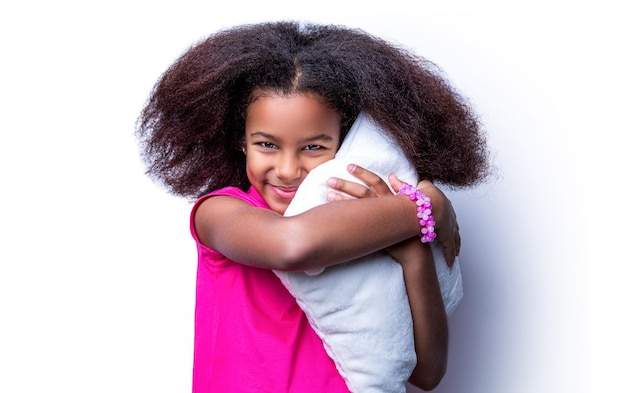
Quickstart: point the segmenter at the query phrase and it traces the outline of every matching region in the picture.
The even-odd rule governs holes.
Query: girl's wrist
[[[436,222],[433,213],[433,207],[431,203],[431,198],[421,190],[420,190],[413,186],[406,183],[400,187],[398,193],[401,194],[406,195],[410,200],[415,202],[416,217],[420,227],[419,234],[421,242],[426,243],[432,242],[437,236],[435,229]]]
[[[435,222],[441,224],[447,207],[447,199],[443,193],[439,189],[434,186],[428,186],[420,190],[429,197],[431,202],[433,215]],[[435,228],[440,227],[436,223]]]

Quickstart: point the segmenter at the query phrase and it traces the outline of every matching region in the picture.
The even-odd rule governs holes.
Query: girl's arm
[[[198,206],[194,219],[195,227],[200,241],[207,246],[238,262],[260,267],[279,270],[307,270],[344,262],[369,254],[416,235],[420,228],[415,216],[415,204],[404,195],[387,195],[377,198],[354,199],[321,205],[293,217],[284,217],[273,211],[253,207],[243,201],[227,196],[215,196],[207,199]]]
[[[415,237],[385,250],[402,266],[405,284],[412,315],[415,349],[417,356],[417,365],[409,379],[410,383],[424,390],[432,390],[437,386],[445,374],[447,365],[448,343],[448,332],[447,317],[438,281],[433,257],[430,246],[422,243],[419,238]]]

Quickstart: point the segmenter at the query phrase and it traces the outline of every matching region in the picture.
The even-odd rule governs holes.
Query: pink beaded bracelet
[[[436,237],[434,217],[432,215],[432,206],[430,202],[430,198],[417,189],[413,186],[406,183],[400,187],[399,192],[401,194],[407,195],[409,199],[416,202],[417,208],[417,216],[419,220],[419,224],[422,226],[421,231],[422,235],[421,240],[424,243],[432,242]]]

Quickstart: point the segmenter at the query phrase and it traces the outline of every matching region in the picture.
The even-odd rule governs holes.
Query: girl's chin
[[[264,193],[262,196],[265,201],[272,211],[276,212],[283,215],[290,203],[292,199],[286,199],[277,197],[277,196],[273,191],[268,193]]]
[[[283,216],[288,206],[288,204],[286,204],[274,202],[275,203],[271,203],[270,206],[271,210]]]

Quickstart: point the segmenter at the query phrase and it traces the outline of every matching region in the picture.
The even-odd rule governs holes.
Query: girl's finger
[[[368,186],[373,192],[377,196],[388,195],[393,193],[388,186],[382,178],[376,174],[370,171],[355,164],[350,164],[348,167],[348,171],[354,176],[360,180]]]
[[[350,199],[354,199],[355,198],[330,190],[327,194],[327,201],[331,202],[334,201],[346,200]]]
[[[327,183],[334,193],[340,195],[333,200],[346,199],[350,199],[349,197],[355,198],[359,198],[376,197],[375,193],[369,188],[362,184],[354,182],[339,178],[331,177]]]
[[[397,178],[395,175],[391,174],[389,177],[389,181],[394,191],[397,193],[402,185],[407,183]]]

